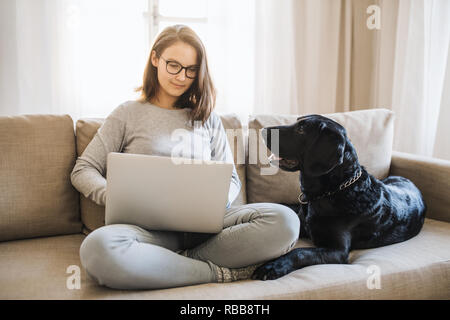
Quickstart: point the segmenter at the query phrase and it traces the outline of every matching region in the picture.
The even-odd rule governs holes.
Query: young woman
[[[294,211],[282,205],[270,203],[257,203],[238,206],[230,206],[240,192],[241,184],[235,168],[233,169],[223,231],[217,234],[204,234],[147,230],[134,225],[120,224],[107,225],[93,231],[84,240],[80,248],[80,260],[88,274],[100,284],[111,288],[124,289],[148,289],[165,288],[213,282],[226,282],[250,278],[256,267],[266,261],[282,255],[289,251],[297,241],[299,230],[299,221]],[[180,127],[193,132],[193,123],[201,123],[200,129],[207,138],[200,140],[206,153],[186,155],[199,159],[206,156],[211,160],[219,160],[233,163],[233,158],[220,117],[213,111],[215,102],[215,90],[209,73],[206,54],[202,42],[192,29],[181,24],[164,29],[155,40],[144,74],[143,85],[139,89],[142,94],[140,100],[123,102],[107,118],[83,153],[77,160],[71,176],[73,186],[88,198],[100,205],[105,205],[106,195],[106,160],[108,152],[119,152],[171,156],[175,142],[171,140],[171,133]]]

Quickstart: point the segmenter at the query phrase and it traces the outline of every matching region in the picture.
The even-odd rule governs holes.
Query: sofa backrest
[[[245,133],[242,127],[241,122],[237,116],[232,114],[221,115],[221,120],[227,135],[228,140],[233,153],[236,170],[239,176],[242,185],[240,193],[233,203],[235,205],[243,204],[247,203],[246,192],[246,176],[245,161],[238,160],[245,154]],[[83,232],[86,234],[106,224],[105,219],[104,206],[100,206],[87,198],[84,195],[80,194],[81,219],[84,225]],[[82,118],[77,121],[76,126],[77,157],[81,155],[100,127],[103,123],[105,119],[101,118]]]
[[[69,115],[21,115],[15,116],[0,117],[0,241],[47,236],[77,233],[81,232],[81,223],[79,211],[79,194],[71,184],[70,175],[75,163],[76,155],[73,121]]]
[[[9,117],[0,117],[0,241],[76,233],[82,231],[86,234],[104,225],[104,207],[97,205],[76,191],[69,179],[77,157],[82,153],[104,121],[100,118],[85,118],[77,121],[74,134],[73,122],[69,115],[22,115]],[[300,190],[298,172],[291,173],[279,170],[274,174],[261,174],[261,168],[271,169],[266,158],[270,153],[260,140],[260,129],[266,126],[291,124],[301,115],[258,115],[250,116],[248,126],[243,127],[238,117],[234,113],[220,116],[234,156],[236,168],[242,184],[241,192],[233,205],[258,202],[295,203]],[[367,110],[325,115],[346,126],[348,135],[357,150],[360,162],[374,176],[381,179],[388,175],[391,159],[394,115],[391,111],[384,109]],[[260,146],[262,153],[257,152]]]
[[[254,115],[249,117],[248,129],[243,127],[238,117],[232,113],[220,116],[234,157],[236,168],[242,184],[240,195],[232,204],[237,205],[257,202],[296,203],[300,191],[299,180],[299,172],[287,172],[279,170],[274,174],[265,174],[271,170],[267,157],[270,153],[261,141],[260,131],[263,127],[270,126],[292,124],[300,115]],[[394,114],[386,109],[372,109],[366,110],[324,115],[338,122],[346,128],[348,135],[356,149],[361,164],[365,166],[368,172],[381,179],[388,175],[392,151]],[[86,234],[104,225],[104,207],[96,204],[80,194],[81,218],[85,227],[84,231]],[[77,147],[77,156],[81,155],[97,131],[103,123],[104,119],[96,118],[85,118],[77,121],[76,127]],[[264,168],[268,170],[263,175],[260,171]],[[260,155],[259,151],[260,146],[262,150]]]
[[[281,170],[276,170],[268,164],[268,157],[270,153],[262,141],[260,131],[263,127],[285,125],[295,123],[297,118],[302,115],[255,115],[250,117],[248,128],[248,163],[246,167],[247,187],[247,198],[249,203],[260,202],[270,202],[291,204],[298,203],[298,197],[300,193],[299,172],[289,172]],[[394,127],[394,114],[388,109],[371,109],[366,110],[329,114],[323,114],[342,125],[346,128],[347,134],[357,152],[360,164],[364,166],[369,173],[380,179],[387,177],[389,172],[392,150]]]

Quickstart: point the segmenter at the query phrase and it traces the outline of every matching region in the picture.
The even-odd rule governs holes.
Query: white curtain
[[[255,32],[254,28],[255,14],[255,4],[260,0],[207,0],[208,6],[208,22],[202,40],[205,45],[208,57],[208,61],[212,77],[217,90],[217,100],[216,110],[221,113],[236,113],[245,123],[248,115],[254,111],[255,73],[255,56],[259,55],[255,51]]]
[[[396,51],[394,68],[393,109],[401,120],[396,122],[396,128],[394,146],[396,150],[450,159],[450,136],[447,129],[450,125],[450,119],[449,115],[450,103],[448,96],[450,89],[449,73],[450,65],[449,55],[450,33],[450,1],[444,0],[430,0],[426,1],[400,0],[399,7]]]
[[[138,97],[132,90],[141,84],[143,72],[147,57],[146,46],[148,42],[146,37],[147,27],[144,15],[146,0],[125,1],[121,0],[0,0],[0,115],[35,114],[70,114],[75,123],[80,117],[104,117],[121,102]]]
[[[74,121],[83,117],[106,117],[116,106],[125,101],[136,99],[139,95],[132,90],[142,84],[142,78],[152,40],[149,34],[148,19],[143,13],[147,10],[148,0],[0,0],[0,104],[0,116],[37,113],[70,114]],[[243,119],[253,110],[254,86],[254,30],[255,0],[207,0],[207,25],[191,24],[201,37],[206,46],[210,68],[217,91],[217,111],[221,113],[235,113]],[[161,24],[161,29],[170,24],[181,23],[174,21]]]
[[[217,111],[224,113],[235,112],[245,122],[249,113],[297,114],[338,112],[378,107],[391,108],[397,114],[394,150],[450,159],[450,57],[450,0],[208,0],[208,25],[200,34],[207,50],[212,76],[218,90]],[[148,22],[143,14],[148,0],[0,0],[0,115],[35,113],[70,114],[75,121],[82,117],[106,117],[119,103],[138,97],[132,90],[141,84],[149,48]],[[366,25],[369,15],[366,11],[371,4],[381,8],[381,29],[369,30]]]
[[[298,104],[297,97],[298,87],[295,69],[296,64],[300,62],[295,55],[302,51],[296,51],[294,38],[295,34],[293,9],[295,4],[295,0],[283,0],[279,1],[271,0],[258,0],[255,5],[255,49],[254,58],[255,70],[254,113],[272,113],[287,114],[296,113],[298,109]]]
[[[255,111],[267,113],[289,113],[293,114],[328,113],[374,108],[389,108],[396,113],[394,145],[395,150],[435,157],[450,159],[450,65],[449,54],[450,32],[450,1],[445,0],[259,0],[256,6],[256,48],[255,57],[257,66],[255,84]],[[373,4],[380,7],[380,29],[368,29],[367,22],[370,15],[366,9]]]
[[[171,24],[180,23],[190,26],[200,37],[206,48],[210,72],[217,91],[216,104],[216,111],[220,113],[236,113],[245,123],[248,115],[253,112],[254,103],[255,71],[255,60],[257,56],[255,52],[255,4],[260,0],[207,0],[203,1],[179,0],[160,0],[160,11],[162,5],[169,7],[162,10],[164,15],[179,15],[183,13],[180,4],[191,12],[183,14],[207,19],[207,23],[191,22],[182,20],[160,21],[158,32]],[[197,5],[198,13],[193,10],[192,5]]]

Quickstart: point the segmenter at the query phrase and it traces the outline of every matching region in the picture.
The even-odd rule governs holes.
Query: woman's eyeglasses
[[[164,59],[161,55],[160,57],[166,62],[166,68],[167,72],[173,75],[175,75],[179,73],[184,69],[186,70],[185,74],[187,78],[194,79],[196,78],[198,72],[199,66],[193,66],[185,67],[175,61],[169,60]]]

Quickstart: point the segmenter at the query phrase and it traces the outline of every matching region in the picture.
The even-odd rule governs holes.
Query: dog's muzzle
[[[298,161],[296,160],[281,158],[272,153],[269,157],[268,159],[271,165],[277,166],[280,167],[280,165],[284,167],[291,168],[293,168],[297,166],[298,165]]]

